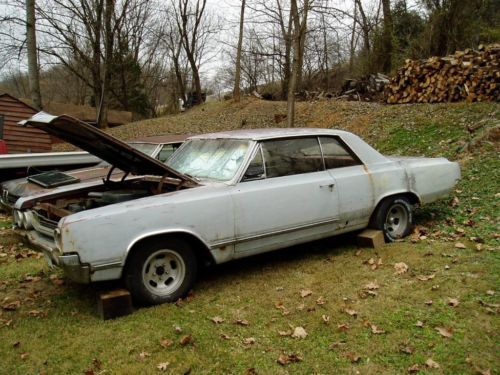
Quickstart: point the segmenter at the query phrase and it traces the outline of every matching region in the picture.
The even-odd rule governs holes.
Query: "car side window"
[[[325,164],[326,169],[331,169],[350,166],[357,165],[361,164],[357,158],[337,139],[333,137],[319,137],[323,153]]]
[[[167,144],[163,146],[159,153],[157,157],[157,159],[163,163],[165,163],[179,146],[172,144]]]
[[[323,163],[321,155],[321,151],[317,137],[305,137],[303,138],[295,138],[266,141],[262,142],[262,149],[264,156],[264,160],[266,171],[266,175],[268,178],[285,176],[306,173],[315,172],[323,170]]]
[[[243,174],[242,182],[256,180],[265,178],[265,174],[264,163],[263,161],[261,148],[260,145],[254,157],[250,163],[244,175]]]

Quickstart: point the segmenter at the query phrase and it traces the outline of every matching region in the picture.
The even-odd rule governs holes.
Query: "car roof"
[[[333,129],[315,128],[263,128],[259,129],[253,129],[237,130],[213,133],[203,134],[190,137],[190,139],[215,139],[224,138],[256,140],[263,140],[267,139],[288,137],[305,136],[309,135],[313,136],[328,135],[346,135],[351,133],[345,131]]]
[[[128,141],[128,143],[147,143],[158,144],[179,143],[183,142],[192,135],[188,134],[165,134],[163,135],[158,135],[154,136],[142,137]]]

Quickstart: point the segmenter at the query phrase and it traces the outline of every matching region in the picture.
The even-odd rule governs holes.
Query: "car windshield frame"
[[[249,158],[249,154],[253,153],[254,143],[251,139],[228,138],[195,138],[187,141],[174,153],[167,163],[169,167],[183,174],[201,181],[207,181],[225,183],[232,183],[239,178],[242,170],[246,165]],[[183,160],[185,154],[193,152],[199,153],[196,157],[192,157],[190,161],[186,158]],[[223,159],[223,163],[219,167],[215,164]],[[214,165],[217,166],[218,174],[214,170]],[[212,147],[219,142],[219,147]],[[204,149],[200,148],[203,142]],[[229,150],[226,146],[232,146]]]
[[[161,145],[162,146],[165,144],[146,142],[135,141],[133,142],[127,142],[128,145],[141,152],[153,158],[156,158],[157,152],[157,151]],[[102,167],[110,166],[111,164],[105,161],[101,161],[97,166]],[[147,146],[151,146],[148,153],[144,151],[148,151],[143,149],[144,147],[142,146],[146,146],[146,148],[148,148]]]

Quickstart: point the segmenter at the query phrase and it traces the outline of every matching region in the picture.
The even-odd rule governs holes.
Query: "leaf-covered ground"
[[[81,286],[65,281],[57,271],[49,270],[40,254],[25,245],[10,228],[9,217],[0,217],[0,355],[3,372],[11,374],[122,373],[263,374],[400,373],[495,374],[500,370],[499,347],[500,271],[498,255],[499,180],[498,141],[500,106],[496,104],[384,106],[359,103],[299,103],[299,122],[306,126],[339,127],[355,131],[386,154],[444,156],[461,162],[463,178],[451,198],[417,210],[415,232],[402,242],[390,244],[377,251],[356,248],[353,234],[302,245],[208,269],[201,276],[191,296],[180,304],[139,309],[132,315],[112,321],[100,321],[96,312],[95,292],[114,287],[109,284]],[[274,126],[274,114],[284,113],[284,104],[247,100],[239,104],[213,103],[180,115],[125,126],[110,131],[123,138],[167,132],[188,133],[245,127]]]

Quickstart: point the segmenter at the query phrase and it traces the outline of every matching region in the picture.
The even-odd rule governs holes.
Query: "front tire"
[[[175,238],[170,238],[159,241],[146,242],[134,251],[128,260],[124,276],[126,285],[134,300],[140,304],[149,305],[160,304],[168,302],[174,302],[186,295],[192,287],[196,279],[198,265],[194,252],[188,244]]]
[[[413,221],[412,207],[409,201],[406,197],[392,197],[385,200],[380,204],[375,213],[370,227],[383,231],[386,242],[392,242],[407,236],[411,232]]]

